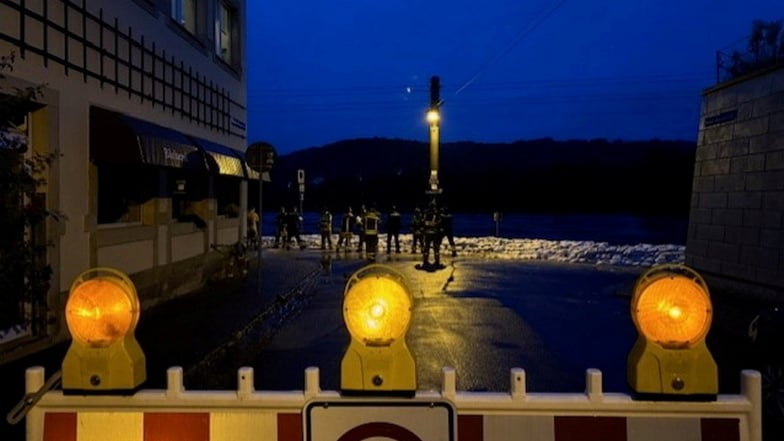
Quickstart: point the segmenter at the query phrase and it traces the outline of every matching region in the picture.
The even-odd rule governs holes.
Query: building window
[[[217,55],[226,63],[230,65],[235,65],[238,58],[238,39],[236,36],[239,34],[237,28],[237,10],[226,2],[220,1],[218,4],[218,10],[216,14],[216,34],[215,38]]]
[[[199,28],[198,24],[199,20],[199,12],[197,4],[197,0],[171,0],[171,17],[179,24],[194,36],[199,36]]]
[[[97,220],[98,224],[127,223],[141,222],[141,206],[156,194],[157,170],[147,167],[132,167],[123,165],[101,164],[98,167],[98,207]]]
[[[235,218],[239,216],[240,194],[240,189],[241,179],[225,176],[214,176],[215,188],[215,197],[217,205],[217,215],[229,218]]]
[[[204,210],[205,206],[204,203],[208,198],[208,177],[203,174],[183,169],[172,169],[168,171],[168,186],[172,204],[172,219],[177,222],[184,223],[193,222],[198,228],[206,228],[206,218],[207,214]]]

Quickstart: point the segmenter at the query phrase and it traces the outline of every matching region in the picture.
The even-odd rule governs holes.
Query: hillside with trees
[[[608,141],[603,139],[558,141],[546,138],[506,143],[453,142],[441,144],[439,179],[444,192],[442,198],[455,212],[481,212],[494,211],[540,213],[605,213],[618,212],[686,216],[689,209],[696,143],[684,141]],[[265,209],[273,210],[282,205],[289,207],[299,205],[297,170],[302,168],[306,174],[305,210],[318,210],[325,206],[335,211],[342,211],[346,205],[375,202],[382,210],[394,203],[406,211],[425,202],[429,170],[429,143],[397,139],[369,138],[347,140],[279,156],[264,194]]]

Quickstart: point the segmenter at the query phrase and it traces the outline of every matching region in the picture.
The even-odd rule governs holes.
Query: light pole
[[[442,190],[439,185],[438,177],[439,161],[440,112],[441,101],[439,97],[440,91],[440,81],[438,75],[431,78],[431,88],[430,107],[426,114],[426,119],[429,124],[430,140],[430,173],[428,189],[426,193],[434,196],[440,194]]]

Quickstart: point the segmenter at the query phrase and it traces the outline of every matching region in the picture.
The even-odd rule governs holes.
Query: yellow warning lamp
[[[405,342],[405,338],[412,316],[413,301],[403,276],[392,268],[378,264],[371,264],[355,272],[348,281],[344,293],[343,312],[344,320],[352,340],[341,362],[341,389],[344,394],[413,396],[416,389],[416,371],[414,359]]]
[[[139,301],[135,287],[127,275],[115,269],[106,267],[87,270],[76,277],[71,287],[65,310],[66,323],[72,336],[72,342],[62,364],[62,386],[65,393],[133,393],[146,379],[145,357],[134,335],[140,312]]]
[[[647,399],[690,400],[698,401],[713,400],[718,392],[718,379],[717,366],[705,343],[705,339],[711,324],[713,311],[708,289],[703,279],[693,270],[683,265],[668,264],[652,268],[639,277],[636,283],[631,304],[631,314],[639,336],[628,357],[627,378],[630,386],[639,398]]]

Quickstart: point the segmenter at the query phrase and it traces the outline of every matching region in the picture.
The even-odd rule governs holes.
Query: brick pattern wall
[[[689,227],[686,251],[686,264],[709,277],[730,280],[764,291],[772,292],[784,298],[784,66],[744,80],[714,87],[704,93],[692,191]]]

